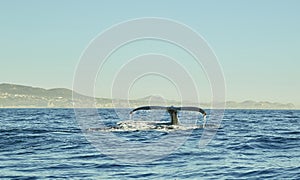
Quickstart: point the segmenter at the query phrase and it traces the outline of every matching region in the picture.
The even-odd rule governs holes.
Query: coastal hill
[[[68,89],[62,88],[46,89],[21,85],[9,84],[3,83],[5,84],[0,84],[0,108],[73,108],[73,102],[76,101],[80,103],[85,107],[85,102],[89,101],[94,103],[98,108],[105,107],[115,107],[116,103],[123,104],[129,103],[125,100],[114,100],[106,98],[94,98],[82,95],[76,93],[76,99],[72,99],[73,91]],[[291,103],[286,104],[263,101],[259,102],[249,100],[241,102],[230,101],[226,102],[226,108],[233,109],[295,109],[295,106]],[[139,99],[130,100],[130,104],[134,106],[150,105],[149,104],[151,98],[151,105],[156,104],[155,99],[151,96]],[[165,103],[172,105],[180,105],[180,103],[172,100],[168,100]],[[211,106],[210,103],[200,103],[202,108],[208,108]]]

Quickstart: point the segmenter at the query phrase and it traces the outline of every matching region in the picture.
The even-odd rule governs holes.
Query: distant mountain
[[[51,103],[50,101],[55,99],[56,98],[60,97],[60,95],[45,89],[26,86],[9,84],[1,84],[0,87],[0,107],[48,107]]]
[[[284,104],[280,103],[276,103],[265,101],[256,102],[256,101],[247,100],[247,101],[240,102],[230,101],[226,102],[226,107],[228,108],[235,109],[239,108],[237,109],[295,109],[295,105],[291,103]]]
[[[124,107],[128,104],[127,100],[118,99],[114,100],[106,98],[94,98],[82,95],[75,93],[74,100],[72,97],[73,91],[65,88],[46,89],[34,87],[20,85],[10,84],[0,84],[0,108],[70,108],[74,107],[72,102],[76,101],[76,104],[80,104],[80,107],[91,107],[95,105],[98,107]],[[240,102],[230,101],[226,102],[226,108],[235,109],[293,109],[296,107],[291,103],[285,104],[279,103],[275,103],[264,101],[258,102],[249,100],[249,101]],[[133,100],[129,100],[130,106],[155,105],[180,105],[181,103],[177,101],[171,100],[165,100],[159,97],[155,96],[149,96],[142,98]],[[208,103],[202,103],[200,106],[204,108],[210,108],[212,104]],[[188,103],[183,103],[185,104],[196,105],[198,104]]]
[[[47,89],[33,87],[20,85],[10,84],[0,84],[0,107],[4,108],[7,107],[27,107],[31,108],[39,107],[37,108],[60,107],[73,107],[73,101],[72,97],[73,91],[68,89],[63,88]],[[89,99],[91,101],[94,99],[85,95],[76,94],[77,101],[81,101]],[[96,100],[102,100],[101,98]]]

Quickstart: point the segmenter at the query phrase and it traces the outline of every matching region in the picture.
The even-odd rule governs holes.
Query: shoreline
[[[0,107],[0,109],[95,109],[93,108],[100,109],[131,109],[136,107],[35,107],[27,106],[29,107],[21,106],[9,106],[7,107]],[[286,109],[288,108],[224,108],[225,112],[227,110],[300,110],[300,108]],[[217,108],[213,109],[206,107],[202,107],[203,109],[212,110],[221,110]]]

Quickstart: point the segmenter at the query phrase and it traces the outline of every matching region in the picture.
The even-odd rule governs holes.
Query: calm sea
[[[185,141],[180,142],[179,146],[170,152],[160,156],[161,151],[157,151],[158,155],[155,160],[135,163],[119,160],[107,151],[103,151],[88,141],[85,135],[79,126],[73,109],[0,109],[0,177],[10,179],[42,179],[46,178],[53,179],[66,178],[77,179],[189,179],[300,179],[300,111],[294,110],[226,110],[222,123],[212,141],[204,148],[198,147],[200,137],[203,132],[202,128],[191,130]],[[140,130],[138,128],[133,131],[127,131],[101,132],[111,134],[105,137],[105,142],[111,142],[108,137],[126,139],[144,147],[151,147],[153,142],[167,141],[172,143],[172,136],[177,130]],[[105,118],[99,119],[107,126],[115,126],[120,119],[113,109],[99,109],[98,112]],[[133,152],[128,148],[128,157],[138,158],[139,152]],[[180,116],[182,121],[189,118],[184,114]],[[168,115],[163,115],[162,120],[168,120]],[[200,115],[198,120],[203,121]],[[87,122],[90,116],[86,116]]]

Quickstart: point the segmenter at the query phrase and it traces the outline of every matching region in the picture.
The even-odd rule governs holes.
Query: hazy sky
[[[0,0],[0,7],[0,82],[14,83],[48,88],[57,87],[72,88],[73,76],[81,54],[90,41],[100,33],[114,24],[135,18],[148,17],[159,17],[173,19],[189,26],[203,36],[213,49],[222,67],[226,83],[226,99],[240,101],[250,99],[260,101],[267,101],[300,104],[300,70],[300,0],[253,0],[243,1],[239,0],[213,1],[182,1],[168,0],[160,1],[156,0],[148,1],[135,0],[119,1],[112,0],[104,1],[38,1]],[[104,92],[103,96],[108,96]]]

